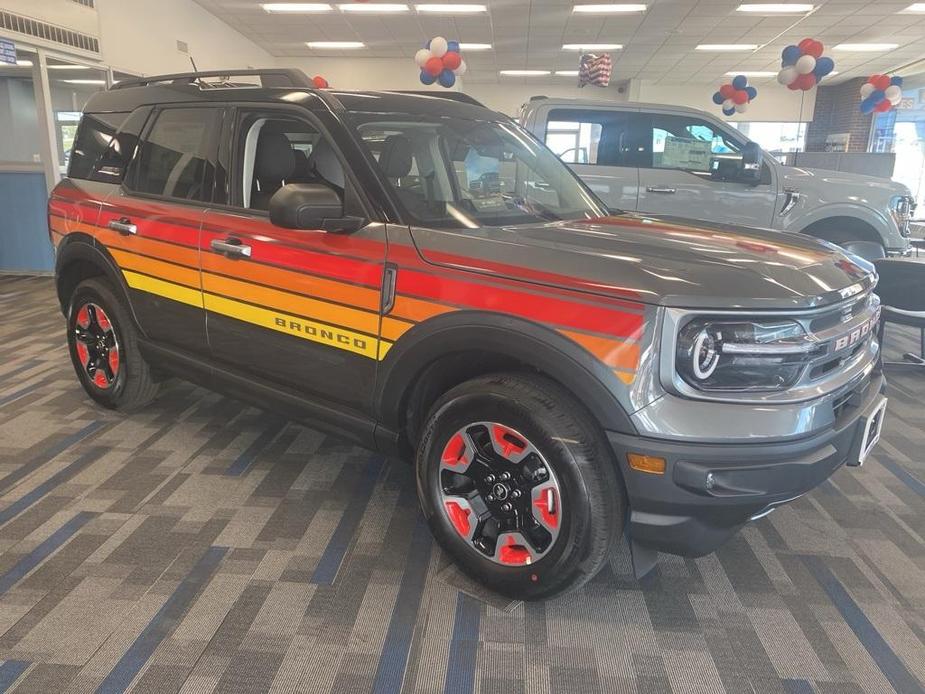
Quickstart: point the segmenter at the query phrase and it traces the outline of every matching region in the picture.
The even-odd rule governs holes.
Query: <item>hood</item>
[[[840,199],[847,199],[853,191],[863,199],[887,201],[894,196],[911,196],[910,190],[904,185],[885,178],[847,172],[797,167],[781,167],[783,174],[783,186],[788,187],[799,187],[803,185],[809,185],[827,190],[837,194]]]
[[[736,308],[777,309],[810,308],[836,302],[873,285],[875,276],[873,266],[832,246],[801,235],[696,222],[665,217],[624,214],[591,220],[448,232],[416,229],[414,234],[425,260],[476,272],[630,298],[646,303],[689,308],[731,309]]]

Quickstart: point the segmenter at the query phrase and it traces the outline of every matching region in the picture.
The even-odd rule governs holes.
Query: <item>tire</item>
[[[95,278],[83,281],[75,289],[69,300],[67,316],[67,333],[69,354],[77,376],[89,396],[103,407],[127,412],[141,408],[156,396],[158,388],[148,364],[141,355],[138,345],[138,335],[131,316],[108,282]]]
[[[625,519],[626,501],[624,488],[609,446],[592,416],[569,392],[549,379],[528,374],[496,374],[473,379],[449,390],[432,406],[417,449],[416,466],[419,501],[435,538],[465,573],[497,592],[514,599],[539,600],[577,588],[597,574],[607,560],[613,542],[620,537]],[[499,510],[499,499],[522,505],[505,514]],[[502,480],[508,470],[505,496],[485,471]]]

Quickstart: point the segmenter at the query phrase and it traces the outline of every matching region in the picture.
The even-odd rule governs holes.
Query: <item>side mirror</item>
[[[761,180],[763,161],[763,152],[760,146],[753,142],[749,142],[743,147],[740,173],[739,180],[744,183],[755,185],[759,184]]]
[[[321,230],[344,233],[355,231],[365,225],[366,220],[359,217],[345,216],[343,203],[339,194],[327,185],[316,183],[286,184],[272,196],[269,205],[270,220],[273,224],[285,228],[307,230]]]
[[[740,154],[722,154],[714,155],[711,159],[711,176],[712,180],[737,182],[749,185],[758,185],[761,181],[763,162],[763,153],[759,145],[750,142],[744,146]]]

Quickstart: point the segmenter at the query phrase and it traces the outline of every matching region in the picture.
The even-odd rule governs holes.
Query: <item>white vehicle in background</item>
[[[784,166],[734,128],[711,115],[692,108],[630,102],[626,103],[535,97],[521,110],[521,124],[543,141],[587,183],[608,206],[625,210],[804,233],[833,243],[872,242],[881,245],[889,256],[909,254],[910,220],[916,204],[907,187],[893,181],[864,175]]]

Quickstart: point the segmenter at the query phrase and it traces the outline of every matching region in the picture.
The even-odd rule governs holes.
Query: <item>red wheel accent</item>
[[[88,305],[84,304],[79,310],[76,319],[76,323],[82,328],[89,328],[90,324],[90,318],[89,314]]]
[[[515,543],[514,537],[509,537],[507,544],[501,547],[498,554],[498,559],[502,564],[511,565],[525,565],[530,563],[531,559],[530,552],[524,547]]]
[[[464,464],[468,464],[469,461],[465,459],[466,443],[461,433],[457,433],[448,441],[441,458],[443,463],[452,467]]]
[[[75,343],[76,349],[77,354],[82,366],[86,367],[89,361],[89,351],[86,345],[79,341]]]
[[[452,501],[447,501],[445,504],[446,511],[450,519],[460,536],[467,539],[469,538],[471,528],[469,520],[470,510],[462,507],[459,503]]]
[[[558,498],[556,490],[551,486],[542,490],[539,497],[533,501],[533,505],[539,512],[544,522],[549,526],[553,528],[558,528],[559,521],[558,508]]]
[[[520,454],[526,449],[526,445],[511,429],[499,424],[494,424],[492,428],[492,436],[497,446],[501,453],[505,458],[509,458],[515,453]]]
[[[104,331],[110,331],[112,327],[107,315],[103,310],[98,307],[96,309],[96,316],[97,322],[100,328]]]
[[[104,372],[98,369],[94,374],[93,379],[94,384],[101,388],[108,388],[110,384]]]
[[[120,359],[119,350],[117,346],[113,346],[110,350],[108,356],[108,361],[111,373],[115,376],[118,372],[120,364]]]

